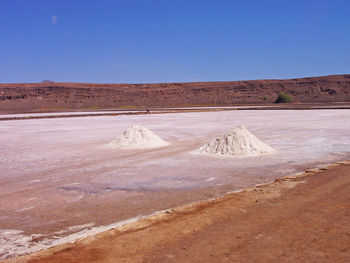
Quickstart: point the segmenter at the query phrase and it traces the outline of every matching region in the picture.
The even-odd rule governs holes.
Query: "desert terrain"
[[[317,103],[350,102],[350,75],[332,75],[330,76],[290,79],[214,82],[173,83],[145,84],[104,84],[82,83],[58,83],[52,82],[34,83],[0,84],[0,112],[4,113],[36,111],[60,111],[70,109],[94,108],[133,107],[151,107],[208,106],[216,106],[245,104],[266,105],[273,104],[279,93],[284,92],[291,95],[294,103]]]
[[[219,197],[236,190],[248,188],[260,183],[266,183],[285,176],[301,172],[308,169],[343,160],[349,159],[350,140],[349,135],[350,126],[348,110],[344,109],[310,110],[269,110],[243,110],[106,116],[47,119],[2,120],[0,128],[1,140],[0,167],[3,172],[0,176],[0,203],[1,255],[3,259],[34,252],[80,238],[90,236],[161,211],[191,203]],[[217,136],[238,125],[243,125],[262,140],[277,150],[278,154],[259,157],[239,158],[205,156],[196,154],[196,149],[210,141]],[[171,145],[156,149],[134,150],[121,150],[111,149],[105,146],[126,129],[135,124],[139,124],[150,129]]]
[[[0,259],[14,258],[85,238],[113,229],[148,218],[152,215],[161,215],[173,208],[219,198],[237,190],[250,188],[286,176],[324,165],[350,159],[349,114],[349,98],[350,75],[337,75],[302,79],[191,83],[137,84],[108,84],[62,83],[49,82],[25,84],[0,84],[0,133],[1,137],[0,168],[3,172],[0,178]],[[238,125],[243,125],[278,152],[260,157],[235,158],[199,155],[198,148]],[[129,127],[136,124],[149,128],[169,145],[155,149],[110,149],[108,144]],[[174,253],[164,254],[159,247],[146,258],[146,262],[176,261],[181,255]],[[228,257],[211,253],[209,258],[194,253],[191,261],[212,261],[211,257],[225,261]],[[275,104],[275,99],[281,91],[291,95],[293,104]],[[215,217],[213,222],[222,222],[232,229],[232,222]],[[168,239],[169,249],[176,249],[178,241]],[[109,262],[107,252],[101,262]],[[225,245],[219,243],[217,250],[224,249]],[[276,191],[286,192],[278,186]],[[158,246],[151,243],[152,250]]]

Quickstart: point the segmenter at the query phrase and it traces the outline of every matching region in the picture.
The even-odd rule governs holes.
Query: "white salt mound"
[[[120,136],[107,145],[112,148],[125,149],[139,149],[154,148],[163,147],[169,145],[169,143],[163,140],[147,128],[138,125],[134,125],[125,130]]]
[[[243,126],[239,126],[234,128],[227,133],[222,136],[215,139],[206,145],[203,146],[199,149],[200,153],[211,154],[215,154],[229,156],[245,157],[248,156],[258,156],[266,154],[272,154],[276,152],[273,148],[264,143],[255,136],[244,127]]]

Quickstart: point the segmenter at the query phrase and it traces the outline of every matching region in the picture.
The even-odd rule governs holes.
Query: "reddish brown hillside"
[[[258,80],[248,81],[214,82],[174,83],[150,84],[102,84],[80,83],[51,83],[9,84],[0,84],[0,111],[27,111],[35,109],[70,108],[77,108],[98,107],[102,108],[131,105],[136,106],[178,106],[201,105],[222,105],[245,104],[268,104],[274,102],[279,92],[284,91],[292,96],[294,102],[314,103],[325,102],[350,102],[350,75],[335,75],[329,76],[281,80]]]

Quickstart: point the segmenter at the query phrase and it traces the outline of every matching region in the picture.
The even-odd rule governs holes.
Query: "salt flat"
[[[2,121],[0,125],[0,225],[0,229],[15,230],[23,230],[25,235],[40,234],[47,238],[58,237],[74,232],[75,226],[84,225],[95,226],[112,223],[117,221],[198,200],[217,196],[232,190],[243,188],[312,167],[349,158],[350,152],[350,116],[348,110],[270,110],[259,111],[233,111],[116,116]],[[219,135],[238,125],[243,125],[260,139],[278,151],[272,156],[238,158],[203,156],[192,152]],[[142,150],[125,150],[111,149],[105,146],[130,126],[136,124],[145,126],[172,145],[163,148]]]

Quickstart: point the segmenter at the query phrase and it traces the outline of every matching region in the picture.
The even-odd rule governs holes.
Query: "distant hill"
[[[246,104],[270,104],[274,102],[281,91],[290,95],[294,103],[350,102],[350,75],[333,75],[329,76],[289,79],[277,80],[279,79],[263,80],[216,82],[170,83],[148,84],[108,84],[46,82],[38,83],[0,84],[0,111],[12,110],[21,111],[43,108],[48,110],[54,108],[68,108],[75,109],[91,107],[97,107],[104,108],[120,106],[167,106],[171,107],[176,106],[205,105],[216,106]]]
[[[49,80],[42,80],[41,83],[55,83],[55,81]]]

